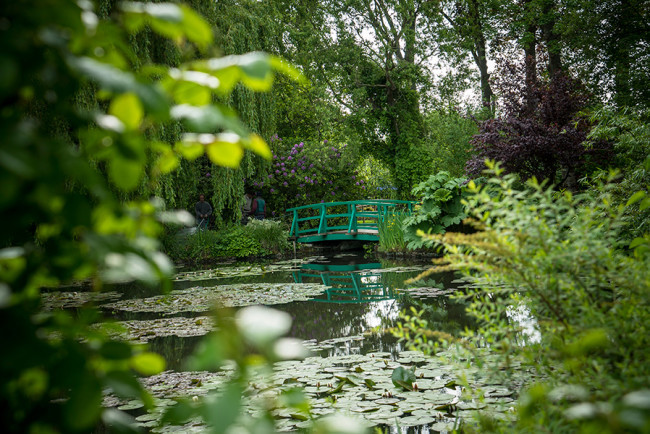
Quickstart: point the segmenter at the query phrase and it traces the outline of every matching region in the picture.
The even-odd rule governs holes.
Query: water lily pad
[[[99,305],[106,302],[118,300],[122,295],[116,292],[105,292],[83,291],[76,292],[53,291],[43,293],[41,297],[42,303],[41,307],[45,311],[49,311],[63,309],[78,308],[90,304],[95,304]]]
[[[282,304],[294,301],[305,301],[319,294],[324,290],[326,286],[315,284],[238,284],[234,285],[224,285],[213,287],[198,287],[182,290],[171,291],[168,295],[157,296],[141,299],[124,300],[102,305],[104,310],[139,312],[156,312],[168,315],[184,312],[206,312],[218,305],[229,307]]]

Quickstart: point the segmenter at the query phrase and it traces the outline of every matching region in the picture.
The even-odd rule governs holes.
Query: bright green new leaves
[[[213,40],[212,31],[206,22],[195,12],[187,6],[170,3],[148,3],[126,2],[120,6],[124,12],[123,21],[128,30],[134,33],[142,29],[145,25],[149,25],[154,31],[179,43],[186,38],[204,50]]]
[[[130,360],[131,367],[142,375],[154,375],[162,372],[165,368],[165,360],[158,354],[150,352],[145,352],[134,355]]]
[[[139,98],[133,93],[128,93],[117,96],[111,103],[109,109],[109,114],[119,119],[127,130],[136,130],[140,125],[144,116],[144,110]]]

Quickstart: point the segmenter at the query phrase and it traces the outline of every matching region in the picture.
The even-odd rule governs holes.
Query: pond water
[[[459,413],[451,414],[450,408],[462,413],[485,407],[484,403],[464,402],[459,399],[461,389],[452,385],[453,372],[436,359],[407,349],[387,330],[397,325],[400,313],[412,306],[422,309],[430,327],[456,336],[462,329],[475,327],[472,319],[466,316],[463,304],[447,297],[458,285],[452,274],[435,275],[413,285],[406,282],[428,268],[428,263],[409,263],[354,254],[340,254],[263,264],[233,264],[208,270],[182,271],[175,278],[173,291],[161,296],[156,289],[133,285],[118,285],[105,294],[53,292],[46,297],[46,308],[75,308],[87,301],[94,301],[107,317],[117,321],[123,327],[117,334],[125,339],[148,343],[150,349],[166,358],[168,371],[145,381],[161,407],[174,404],[169,398],[181,396],[202,396],[223,383],[228,373],[202,373],[189,371],[185,363],[206,334],[216,328],[210,313],[216,303],[236,310],[243,306],[266,305],[289,314],[293,320],[288,336],[302,340],[312,354],[306,360],[277,365],[275,381],[279,386],[289,381],[305,388],[314,403],[314,415],[327,414],[334,410],[360,415],[371,425],[379,425],[389,432],[444,432],[452,428]],[[391,383],[390,375],[399,365],[416,371],[420,391],[397,390]],[[155,427],[156,415],[142,414],[138,403],[126,403],[107,396],[105,405],[133,411],[144,428]],[[499,412],[512,401],[512,392],[494,385],[485,395],[500,405]],[[333,381],[348,382],[335,404],[323,399],[323,388]],[[278,413],[278,430],[289,431],[307,427],[304,420]],[[376,387],[369,386],[370,374]],[[248,410],[254,414],[254,402]]]

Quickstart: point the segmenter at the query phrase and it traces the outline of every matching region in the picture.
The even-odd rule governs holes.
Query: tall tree
[[[433,14],[439,14],[452,30],[450,39],[460,45],[465,50],[469,51],[479,72],[482,101],[484,106],[494,110],[494,95],[489,79],[487,51],[488,35],[493,31],[490,25],[489,5],[483,0],[454,0],[445,2],[440,2],[439,9],[432,9]],[[438,39],[442,35],[438,33]]]
[[[412,186],[426,177],[430,169],[431,155],[424,143],[426,129],[420,107],[423,88],[429,84],[425,63],[434,52],[436,45],[429,27],[434,24],[427,10],[429,3],[418,0],[347,0],[342,2],[325,0],[321,2],[301,2],[296,6],[285,4],[286,9],[299,29],[289,34],[292,38],[290,45],[300,55],[290,57],[293,61],[304,66],[307,74],[317,82],[325,83],[332,97],[348,114],[345,118],[353,128],[363,150],[380,160],[391,170],[393,181],[402,196],[408,195]]]
[[[650,3],[646,0],[565,0],[561,2],[562,10],[561,19],[557,26],[564,42],[570,48],[567,62],[584,76],[592,85],[593,90],[605,97],[611,96],[618,106],[635,105],[650,106]]]

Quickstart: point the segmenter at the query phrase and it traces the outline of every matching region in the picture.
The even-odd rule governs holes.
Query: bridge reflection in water
[[[385,283],[379,271],[382,267],[382,263],[353,264],[330,264],[314,263],[304,264],[299,271],[293,272],[293,278],[296,283],[311,283],[320,282],[328,287],[322,297],[312,299],[317,302],[332,303],[361,303],[396,299],[400,296],[393,288]]]

